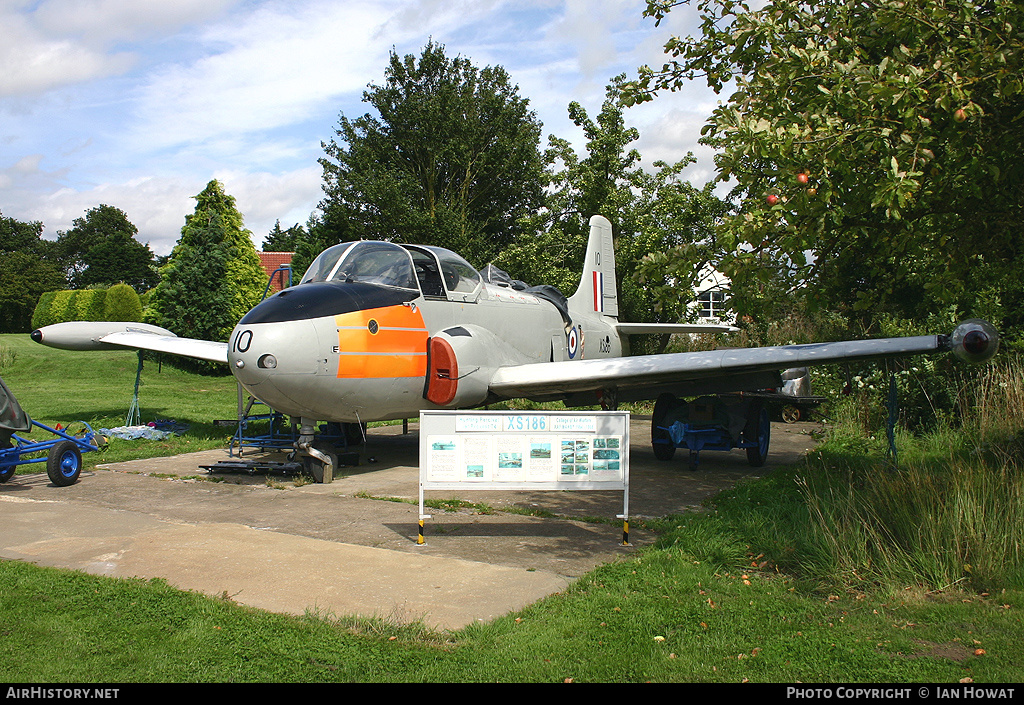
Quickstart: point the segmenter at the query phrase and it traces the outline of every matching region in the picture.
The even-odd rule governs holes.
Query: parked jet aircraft
[[[343,242],[320,253],[297,284],[259,303],[240,320],[227,343],[180,338],[169,331],[140,323],[71,322],[48,326],[32,332],[33,340],[52,347],[79,350],[136,348],[225,363],[249,394],[300,423],[299,451],[324,463],[331,460],[313,444],[317,422],[353,423],[415,417],[423,409],[471,408],[504,399],[563,400],[568,407],[600,403],[612,409],[619,402],[654,398],[667,394],[683,397],[780,387],[780,370],[846,361],[877,359],[949,350],[972,362],[990,359],[999,345],[997,332],[984,321],[963,322],[952,334],[689,353],[628,356],[628,335],[729,329],[724,327],[619,322],[611,223],[606,218],[592,217],[585,263],[578,290],[567,299],[551,286],[527,287],[491,267],[480,273],[456,253],[443,248],[376,241]]]

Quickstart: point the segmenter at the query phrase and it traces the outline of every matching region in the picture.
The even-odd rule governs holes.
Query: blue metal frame
[[[47,451],[58,443],[65,440],[74,442],[81,452],[86,452],[98,450],[98,445],[93,443],[97,433],[85,422],[79,421],[86,429],[85,435],[80,437],[69,435],[66,431],[53,428],[32,420],[32,425],[43,429],[57,436],[57,439],[35,442],[22,437],[17,434],[12,434],[11,438],[16,441],[16,445],[10,448],[0,450],[0,470],[13,466],[34,463],[47,462],[47,456],[36,458],[23,459],[21,456]]]
[[[270,413],[253,415],[245,413],[239,421],[237,429],[229,444],[229,457],[235,457],[235,446],[237,445],[237,454],[240,458],[244,453],[244,448],[257,448],[262,451],[291,451],[299,437],[284,414],[271,410]],[[348,449],[348,444],[339,424],[325,424],[320,426],[318,438],[342,449]],[[265,433],[259,434],[250,428],[250,424],[266,421],[268,425]],[[256,404],[264,405],[257,400],[251,400],[249,408]],[[280,426],[284,426],[288,429],[284,431]]]
[[[236,443],[239,457],[243,455],[243,448],[258,448],[263,451],[291,449],[297,437],[282,414],[271,409],[270,413],[251,415],[241,410],[241,397],[240,397],[238,425],[229,445],[229,457],[234,457]],[[290,288],[292,284],[292,270],[289,263],[276,268],[270,275],[261,300],[266,298],[277,274],[281,273],[282,289]],[[269,422],[268,430],[265,434],[248,435],[250,422]],[[287,432],[281,431],[278,427],[283,423],[289,426]],[[264,404],[257,400],[251,400],[250,407],[255,403]]]
[[[669,426],[656,427],[666,432],[668,437],[654,439],[653,443],[673,446],[677,448],[686,448],[690,451],[689,461],[692,469],[696,469],[699,463],[699,454],[702,450],[725,451],[736,449],[757,449],[762,458],[767,455],[770,430],[770,421],[765,407],[760,407],[756,410],[759,415],[757,426],[757,439],[745,440],[746,432],[741,433],[740,440],[735,440],[726,428],[720,425],[703,423],[695,424],[678,421]]]
[[[270,290],[273,282],[274,276],[280,272],[282,273],[282,289],[289,288],[292,286],[292,270],[290,264],[286,265],[282,265],[273,271],[268,278],[268,282],[263,293],[261,300],[265,299]],[[284,282],[284,274],[287,273],[287,283]]]
[[[234,457],[234,448],[237,443],[239,456],[243,455],[243,449],[247,447],[256,448],[265,451],[269,449],[280,450],[291,449],[297,438],[284,416],[278,412],[271,410],[270,414],[244,415],[239,421],[237,429],[229,445],[229,457]],[[250,435],[249,425],[255,422],[268,422],[269,428],[265,434]],[[279,427],[282,422],[289,427],[287,431],[281,431]]]

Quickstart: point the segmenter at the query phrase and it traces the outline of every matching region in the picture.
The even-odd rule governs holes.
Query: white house
[[[702,322],[712,323],[735,324],[735,316],[724,308],[728,297],[731,281],[721,273],[707,265],[701,272],[699,282],[696,287],[696,302],[691,305],[691,311],[696,310],[698,316]]]

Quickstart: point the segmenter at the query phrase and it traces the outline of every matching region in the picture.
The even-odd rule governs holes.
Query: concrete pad
[[[474,621],[486,621],[526,606],[567,586],[569,578],[547,571],[533,571],[436,556],[417,555],[255,529],[237,524],[214,523],[201,525],[167,522],[140,513],[90,508],[59,500],[36,500],[0,494],[0,533],[5,537],[0,557],[115,577],[164,578],[177,587],[229,598],[239,603],[275,612],[301,615],[309,610],[321,614],[379,617],[401,623],[419,621],[438,629],[458,629]]]
[[[419,620],[434,628],[455,629],[520,609],[569,585],[573,579],[606,562],[625,559],[656,538],[642,529],[642,519],[700,509],[702,501],[741,480],[761,476],[777,465],[795,462],[814,444],[809,434],[817,424],[773,424],[772,451],[764,468],[750,468],[742,451],[702,454],[698,472],[688,470],[685,457],[666,463],[655,460],[649,444],[649,418],[634,416],[631,430],[630,519],[629,545],[622,545],[622,492],[433,492],[431,498],[457,498],[494,508],[488,512],[469,507],[452,511],[434,510],[425,527],[426,545],[418,545],[418,438],[414,423],[405,435],[400,426],[372,429],[359,466],[342,469],[331,484],[304,484],[282,476],[234,474],[211,478],[199,467],[229,458],[226,450],[103,465],[67,489],[52,486],[45,474],[18,475],[0,487],[0,557],[118,577],[165,578],[170,584],[277,612],[369,615],[404,623]],[[531,508],[545,512],[542,518],[518,513]]]

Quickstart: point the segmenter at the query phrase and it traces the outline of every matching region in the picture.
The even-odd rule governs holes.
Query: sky
[[[478,67],[501,65],[543,124],[543,148],[549,134],[570,140],[582,154],[583,136],[567,117],[568,103],[577,101],[595,118],[611,78],[622,72],[633,78],[639,66],[664,64],[663,46],[670,36],[695,33],[693,9],[680,5],[659,25],[642,16],[645,0],[0,0],[0,214],[20,220],[43,222],[45,238],[51,239],[101,203],[122,209],[157,256],[169,254],[198,195],[211,179],[218,179],[235,200],[257,247],[278,220],[284,228],[307,221],[322,197],[322,143],[334,137],[340,114],[353,119],[371,111],[362,94],[369,84],[382,84],[390,53],[419,55],[429,40],[444,45],[447,55],[467,57]],[[700,129],[720,98],[697,84],[626,111],[626,122],[641,133],[636,146],[648,166],[658,159],[674,163],[692,151],[699,161],[684,174],[697,187],[713,179],[713,154],[698,143]]]

